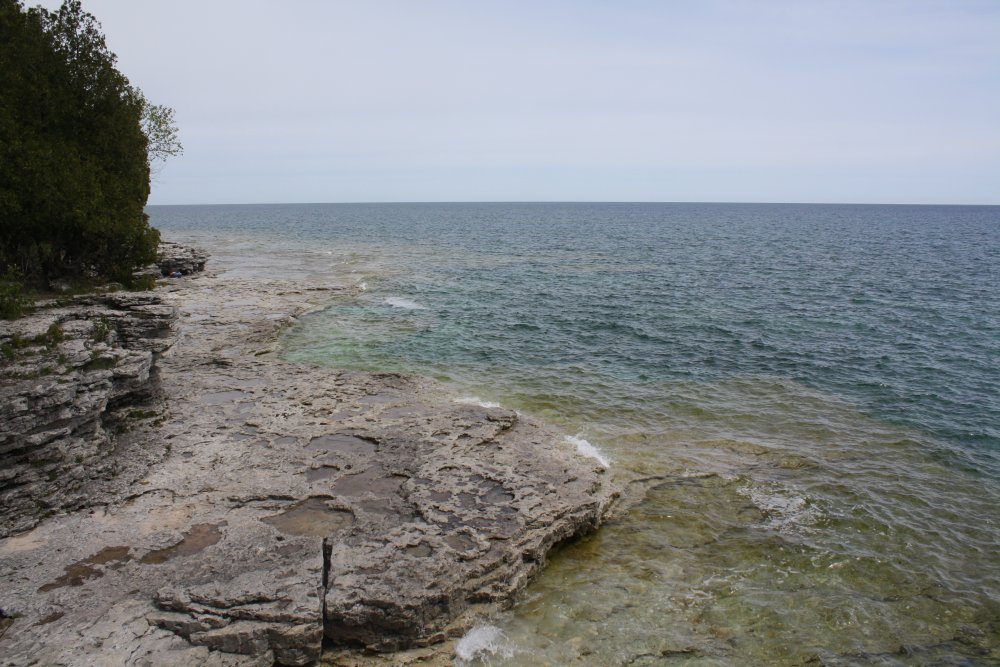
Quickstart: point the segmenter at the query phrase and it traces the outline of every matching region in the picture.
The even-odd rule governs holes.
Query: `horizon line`
[[[179,203],[165,204],[146,204],[145,207],[158,206],[300,206],[323,205],[408,205],[423,204],[430,205],[453,204],[661,204],[684,205],[793,205],[816,206],[942,206],[965,207],[999,207],[1000,203],[922,203],[900,202],[862,202],[766,201],[676,201],[654,200],[415,200],[409,201],[330,201],[246,202]]]

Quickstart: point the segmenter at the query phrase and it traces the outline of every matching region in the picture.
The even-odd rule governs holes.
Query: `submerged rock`
[[[139,420],[127,434],[130,453],[158,451],[165,457],[142,477],[102,491],[102,506],[49,518],[31,531],[0,540],[0,613],[13,620],[0,636],[1,664],[145,664],[306,665],[320,658],[323,645],[381,651],[424,647],[455,637],[520,591],[556,543],[596,527],[615,494],[603,467],[582,456],[558,432],[509,410],[457,404],[433,380],[394,374],[337,371],[287,363],[267,356],[282,325],[311,307],[309,284],[257,277],[251,281],[204,274],[160,294],[163,304],[130,304],[129,309],[155,318],[166,313],[149,306],[176,305],[182,311],[176,343],[167,348],[138,324],[114,328],[135,354],[155,355],[164,404],[162,420]]]

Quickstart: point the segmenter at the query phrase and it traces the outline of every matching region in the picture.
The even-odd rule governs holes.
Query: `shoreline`
[[[325,650],[323,664],[359,664],[358,646],[370,651],[418,650],[424,658],[450,659],[453,640],[511,600],[542,567],[552,546],[596,527],[617,495],[604,468],[585,458],[555,430],[507,409],[458,403],[434,380],[398,374],[340,371],[288,363],[273,356],[280,332],[297,318],[350,290],[319,276],[284,278],[215,270],[210,259],[208,272],[181,278],[154,293],[180,312],[176,341],[159,355],[155,376],[164,397],[156,418],[137,421],[121,441],[155,459],[146,475],[79,510],[46,519],[32,530],[0,540],[0,574],[8,584],[0,609],[14,620],[0,637],[4,666],[33,660],[82,665],[95,659],[182,665],[213,659],[222,664],[309,664],[320,657],[321,643],[352,648]]]

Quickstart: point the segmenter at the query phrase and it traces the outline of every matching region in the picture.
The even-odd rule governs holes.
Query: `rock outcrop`
[[[105,478],[119,478],[116,483],[122,483],[120,466],[135,468],[135,461],[117,462],[114,431],[125,426],[134,410],[144,414],[157,390],[152,377],[155,357],[171,345],[175,335],[176,308],[163,304],[159,296],[147,293],[111,293],[72,299],[63,305],[44,307],[32,316],[0,326],[0,341],[5,353],[0,365],[0,489],[0,536],[28,528],[55,511],[81,507],[96,499],[94,484]],[[145,471],[140,467],[132,476]]]
[[[379,652],[446,644],[478,619],[504,605],[542,566],[553,545],[596,527],[615,494],[603,465],[582,456],[560,433],[510,410],[456,403],[443,387],[428,379],[394,374],[339,371],[284,362],[271,356],[279,330],[315,305],[316,296],[329,300],[351,291],[322,281],[221,275],[188,277],[159,292],[164,304],[176,304],[182,312],[177,340],[156,362],[165,405],[162,418],[137,420],[128,433],[132,456],[155,450],[163,458],[140,479],[121,485],[103,506],[50,517],[33,530],[0,540],[0,613],[12,621],[0,635],[0,664],[308,665],[320,658],[324,644]]]
[[[185,275],[203,271],[210,255],[202,250],[197,248],[167,241],[162,241],[159,246],[156,265],[162,276],[170,276],[176,272]]]

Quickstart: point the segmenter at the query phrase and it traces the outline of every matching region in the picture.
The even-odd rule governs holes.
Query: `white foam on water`
[[[458,641],[455,650],[457,660],[455,664],[461,666],[469,665],[473,660],[480,660],[489,664],[490,657],[510,658],[513,654],[513,648],[504,632],[498,627],[490,625],[481,625],[471,629]]]
[[[566,436],[565,440],[574,445],[579,453],[584,456],[595,459],[605,468],[610,468],[610,461],[602,454],[598,448],[583,438],[578,435],[576,436]]]
[[[467,396],[453,399],[454,403],[476,405],[486,408],[497,408],[501,407],[499,403],[486,401],[476,396]]]
[[[391,306],[404,309],[413,310],[426,310],[425,306],[414,301],[400,297],[390,297],[385,299],[384,303]]]
[[[359,286],[362,291],[366,291],[367,289],[367,283],[363,281],[362,280],[359,284]]]
[[[807,526],[815,521],[820,513],[817,507],[810,502],[808,498],[780,488],[764,488],[760,486],[752,486],[748,485],[737,488],[737,492],[746,497],[759,509],[767,515],[769,524],[779,530],[796,527]]]

